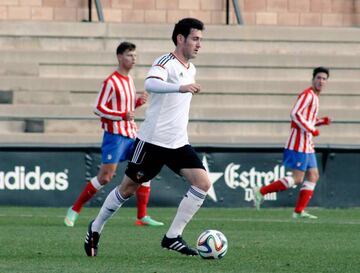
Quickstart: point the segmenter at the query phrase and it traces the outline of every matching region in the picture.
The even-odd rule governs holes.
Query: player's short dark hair
[[[116,53],[117,55],[122,54],[127,50],[132,51],[134,51],[136,49],[136,45],[132,43],[128,42],[125,41],[125,42],[120,43],[118,47],[117,48]]]
[[[180,34],[187,38],[191,31],[191,29],[204,30],[204,23],[197,19],[193,18],[185,18],[176,23],[175,25],[172,36],[172,39],[175,45],[177,45],[177,35]]]
[[[330,74],[329,69],[321,66],[320,67],[316,67],[313,71],[313,79],[315,79],[316,75],[319,73],[323,73],[327,74],[327,78],[329,78]]]

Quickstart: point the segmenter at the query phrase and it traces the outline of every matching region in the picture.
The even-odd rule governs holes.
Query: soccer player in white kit
[[[329,69],[322,67],[318,67],[313,70],[312,86],[300,93],[294,106],[291,111],[291,132],[284,150],[283,159],[283,165],[292,171],[292,175],[280,179],[260,188],[253,189],[255,207],[259,209],[263,200],[263,196],[269,193],[283,191],[287,190],[296,184],[302,184],[292,217],[296,219],[306,218],[307,219],[317,219],[317,216],[311,214],[305,211],[315,189],[316,184],[319,178],[318,168],[315,153],[313,138],[319,136],[319,130],[315,127],[325,125],[330,125],[331,121],[329,117],[318,118],[319,104],[319,96],[329,77]]]
[[[163,248],[176,251],[182,254],[191,256],[198,255],[197,251],[189,246],[182,238],[184,228],[201,206],[211,185],[208,176],[202,163],[188,141],[187,128],[189,116],[190,104],[193,95],[200,92],[200,85],[195,82],[196,69],[189,60],[196,57],[201,46],[202,33],[204,26],[202,22],[193,18],[186,18],[179,21],[174,28],[172,39],[176,47],[173,53],[166,54],[156,59],[148,74],[145,84],[145,88],[150,94],[150,103],[146,113],[145,120],[140,128],[131,161],[129,161],[122,183],[109,194],[96,218],[89,225],[84,245],[87,256],[97,256],[99,238],[103,228],[108,219],[131,197],[142,183],[150,180],[158,174],[163,166],[167,166],[176,173],[186,178],[192,184],[180,203],[177,212],[171,225],[161,242]]]

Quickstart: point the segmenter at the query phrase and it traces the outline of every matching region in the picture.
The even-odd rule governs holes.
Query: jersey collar
[[[174,53],[169,53],[176,58],[186,69],[189,69],[190,67],[190,62],[187,64],[186,64],[179,59]]]

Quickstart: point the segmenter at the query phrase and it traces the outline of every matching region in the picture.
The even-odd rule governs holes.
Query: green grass
[[[160,241],[175,213],[176,208],[150,208],[151,215],[167,223],[167,226],[158,228],[140,227],[134,226],[135,208],[123,208],[107,223],[101,238],[98,256],[94,258],[86,257],[83,248],[83,240],[86,233],[88,223],[98,212],[97,208],[85,208],[75,228],[66,228],[62,223],[66,208],[26,208],[0,207],[0,273],[85,272],[124,272],[175,273],[262,272],[285,272],[290,273],[321,272],[332,273],[360,272],[360,209],[327,210],[323,209],[312,209],[311,212],[319,216],[319,220],[305,221],[294,221],[290,219],[291,209],[265,209],[258,211],[247,209],[201,209],[185,230],[184,237],[193,246],[198,235],[205,229],[218,229],[227,236],[229,243],[229,251],[222,260],[204,260],[198,257],[186,257],[160,248]]]

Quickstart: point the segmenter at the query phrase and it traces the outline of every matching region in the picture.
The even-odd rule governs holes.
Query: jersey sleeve
[[[156,78],[166,82],[168,80],[169,70],[168,61],[164,62],[164,58],[166,61],[166,57],[162,56],[156,60],[155,61],[149,71],[147,75],[146,79],[151,78]]]
[[[126,115],[126,112],[120,112],[112,109],[108,107],[108,105],[114,95],[115,91],[114,92],[114,87],[111,80],[106,80],[102,85],[101,89],[96,100],[95,106],[94,109],[94,113],[99,116],[106,119],[118,121],[119,120],[123,120]]]

